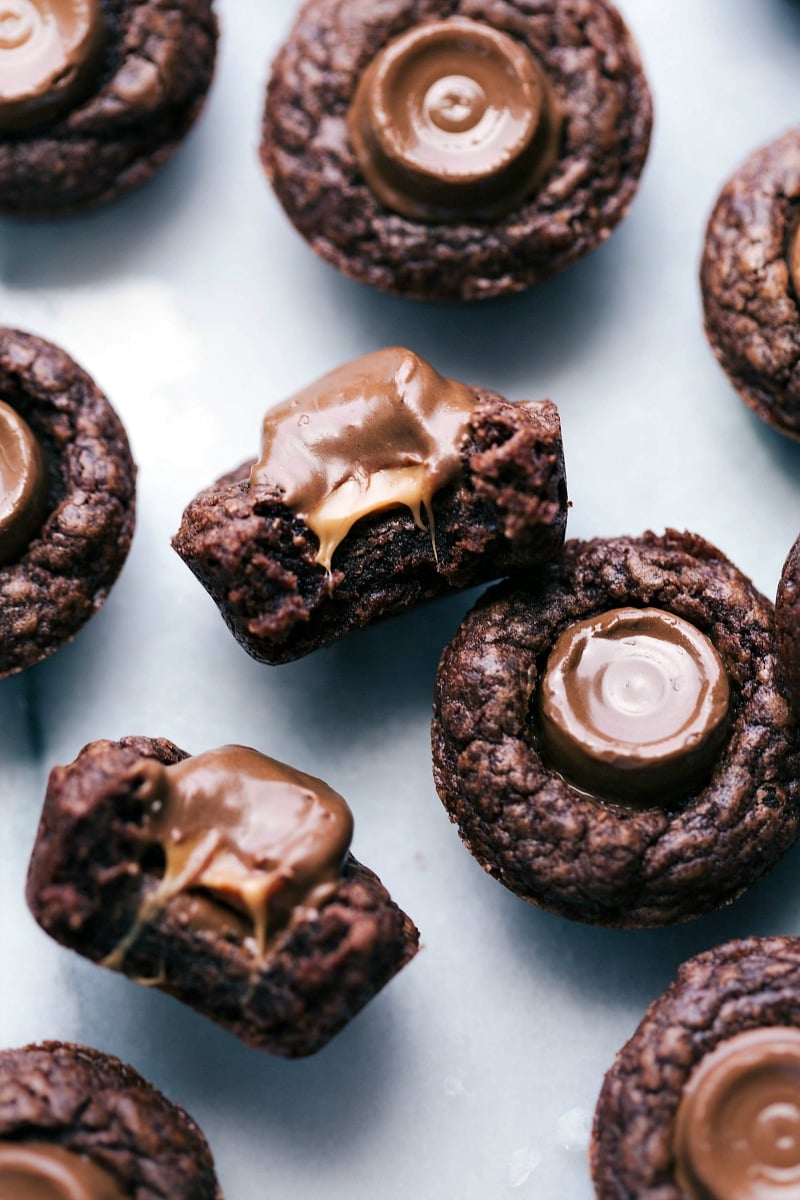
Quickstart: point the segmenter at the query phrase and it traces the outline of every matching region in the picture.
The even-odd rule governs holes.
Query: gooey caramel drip
[[[6,1143],[0,1143],[0,1199],[5,1200],[129,1200],[129,1193],[121,1191],[112,1176],[85,1156],[48,1143]]]
[[[389,348],[362,357],[333,371],[267,413],[264,420],[261,457],[250,473],[250,485],[280,486],[285,504],[306,523],[320,542],[316,561],[330,571],[335,550],[359,519],[398,505],[409,508],[419,529],[423,529],[422,509],[433,532],[432,503],[435,493],[458,476],[461,466],[460,449],[475,402],[474,392],[464,385],[444,378],[416,354],[401,348]]]

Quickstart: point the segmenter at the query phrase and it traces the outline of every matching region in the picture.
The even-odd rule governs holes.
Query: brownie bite
[[[773,607],[719,551],[697,536],[668,530],[665,535],[567,543],[562,559],[544,569],[537,580],[518,579],[489,592],[470,613],[442,657],[437,678],[432,732],[435,781],[439,794],[468,849],[488,872],[521,897],[562,916],[607,926],[647,927],[688,920],[732,901],[778,860],[797,837],[800,800],[800,735],[781,688],[775,655]]]
[[[797,718],[800,722],[800,536],[789,553],[783,568],[776,599],[776,620],[778,652],[783,676]]]
[[[108,401],[85,372],[63,350],[31,334],[0,328],[0,679],[35,664],[72,637],[102,605],[128,554],[135,520],[135,468],[124,429]]]
[[[261,159],[278,198],[297,229],[321,257],[354,279],[391,292],[430,299],[479,299],[523,289],[560,270],[604,241],[630,208],[649,147],[653,108],[636,46],[616,9],[604,0],[541,0],[536,5],[500,4],[485,0],[389,0],[377,6],[367,0],[307,0],[273,66],[265,107]]]
[[[214,599],[234,636],[255,659],[275,664],[295,659],[381,617],[402,611],[416,604],[545,561],[557,554],[563,542],[567,511],[563,450],[557,409],[549,402],[511,404],[493,393],[445,379],[410,351],[392,347],[345,364],[265,415],[261,459],[224,476],[189,504],[172,545]]]
[[[734,940],[685,962],[668,992],[654,1002],[606,1076],[596,1109],[591,1153],[592,1175],[598,1200],[709,1200],[714,1197],[760,1200],[797,1195],[800,1184],[800,939],[785,937]]]
[[[716,357],[744,402],[760,417],[789,438],[800,439],[800,129],[793,129],[777,140],[755,151],[735,172],[721,192],[709,220],[701,270],[706,332]]]
[[[395,904],[376,876],[349,854],[353,818],[345,801],[326,784],[245,747],[227,746],[191,758],[166,740],[129,737],[119,742],[99,741],[84,748],[73,764],[52,771],[29,871],[26,896],[34,917],[51,936],[94,961],[166,991],[223,1025],[251,1046],[290,1058],[317,1052],[417,953],[419,932]]]
[[[0,1052],[0,1195],[9,1200],[58,1197],[84,1200],[222,1200],[211,1153],[200,1129],[184,1110],[168,1101],[156,1088],[116,1058],[85,1046],[49,1042]]]
[[[0,214],[46,216],[111,201],[143,183],[168,160],[198,116],[212,78],[218,32],[211,0],[13,0],[0,28]]]

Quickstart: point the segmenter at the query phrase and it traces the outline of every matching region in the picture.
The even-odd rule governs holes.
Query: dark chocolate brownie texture
[[[342,368],[341,372],[380,362],[389,354],[405,355],[415,365],[411,378],[427,377],[433,388],[452,387],[469,396],[471,410],[459,445],[448,444],[455,473],[433,496],[431,507],[434,537],[417,526],[408,508],[394,508],[361,518],[335,549],[329,573],[319,560],[319,543],[306,522],[286,505],[280,479],[252,482],[250,462],[224,477],[189,504],[172,545],[215,600],[235,638],[257,659],[272,663],[288,662],[375,620],[427,600],[546,560],[558,552],[563,542],[567,510],[563,452],[557,408],[549,402],[511,404],[489,391],[446,382],[409,352],[382,351]],[[372,418],[378,445],[388,447],[387,466],[402,449],[401,434],[419,460],[419,426],[386,438],[377,409]],[[444,453],[448,441],[429,435],[438,456]],[[332,449],[335,455],[347,454],[352,441],[343,438],[344,450]],[[382,394],[377,385],[371,398],[377,402]]]
[[[385,290],[421,298],[478,299],[521,290],[567,266],[605,240],[630,207],[647,154],[652,122],[651,99],[635,45],[618,12],[604,0],[540,0],[535,5],[472,0],[392,0],[377,6],[367,0],[307,0],[274,64],[267,94],[261,151],[262,163],[289,218],[321,257],[351,277]],[[464,215],[457,220],[411,218],[385,206],[365,180],[347,125],[360,79],[386,46],[417,27],[454,18],[474,22],[512,40],[511,57],[522,55],[552,100],[560,135],[554,163],[512,210],[492,217]],[[457,118],[458,134],[464,128],[452,108],[436,118],[437,136]],[[483,94],[467,76],[466,110]],[[463,83],[470,56],[465,53],[456,78]],[[507,69],[517,83],[520,69],[513,64]],[[482,52],[473,56],[473,64],[488,59]],[[430,97],[419,98],[423,111]]]
[[[116,743],[101,741],[87,745],[72,765],[52,771],[29,872],[26,898],[37,921],[58,941],[96,962],[115,966],[137,982],[149,981],[218,1022],[252,1046],[291,1058],[308,1055],[322,1048],[418,951],[418,932],[372,872],[347,854],[335,881],[301,901],[281,920],[272,909],[263,947],[257,943],[258,923],[247,917],[228,880],[197,874],[184,890],[164,889],[172,874],[151,824],[153,791],[148,789],[155,764],[206,763],[191,759],[168,741],[134,737]],[[236,832],[222,828],[220,845],[236,846]],[[213,857],[202,865],[216,869],[220,862]],[[243,863],[248,856],[240,846],[235,853]],[[254,875],[255,884],[265,882],[264,873]],[[313,792],[325,787],[312,779]]]
[[[800,440],[800,129],[795,129],[753,153],[733,175],[721,192],[709,220],[701,271],[706,331],[716,357],[746,404],[779,432]]]
[[[687,1082],[711,1054],[730,1050],[726,1043],[751,1031],[771,1030],[779,1037],[796,1041],[800,1028],[800,940],[783,936],[733,941],[692,958],[680,968],[677,979],[661,998],[655,1001],[606,1076],[596,1108],[591,1156],[593,1180],[598,1200],[685,1200],[713,1193],[689,1191],[678,1182],[679,1162],[676,1144],[677,1117]],[[740,1190],[719,1192],[746,1200],[796,1194],[798,1174],[797,1101],[797,1061],[788,1076],[790,1096],[780,1096],[780,1112],[770,1111],[769,1097],[730,1107],[725,1124],[743,1115],[751,1127],[734,1150],[737,1155],[768,1151],[758,1163],[750,1162],[753,1192],[741,1181]],[[788,1147],[775,1144],[781,1134],[788,1135]],[[716,1169],[731,1165],[723,1160]],[[721,1129],[723,1144],[727,1130]]]
[[[104,396],[85,372],[60,348],[29,334],[0,328],[0,402],[30,430],[43,458],[46,493],[43,522],[32,527],[30,540],[10,560],[0,555],[0,679],[39,662],[72,636],[102,605],[125,560],[133,532],[135,512],[135,470],[124,428]]]
[[[433,728],[434,775],[439,794],[468,848],[487,871],[524,899],[572,919],[619,927],[657,926],[690,919],[732,901],[778,860],[797,836],[800,799],[800,732],[794,724],[776,676],[773,607],[719,551],[695,535],[667,530],[666,535],[567,543],[562,559],[544,569],[536,580],[517,580],[490,591],[473,610],[442,657],[436,685]],[[726,737],[703,781],[684,787],[684,792],[647,807],[610,803],[574,786],[542,756],[537,708],[547,661],[559,636],[578,622],[623,607],[656,609],[686,620],[710,642],[728,674],[730,705]]]
[[[776,610],[777,644],[782,673],[797,717],[800,721],[800,537],[798,537],[785,562],[777,593]]]
[[[57,25],[51,6],[46,10],[42,0],[15,0],[7,43],[0,42],[4,65],[13,75],[5,83],[0,73],[0,213],[23,216],[56,214],[110,201],[142,184],[167,161],[198,116],[213,76],[217,31],[211,0],[84,0],[56,3]],[[62,42],[68,42],[64,75],[74,80],[71,88],[59,88],[59,76],[54,74],[50,97],[38,87],[46,77],[53,51],[52,28],[58,28]],[[85,36],[76,46],[75,24]],[[64,92],[53,101],[52,90]]]
[[[127,1200],[222,1200],[210,1151],[199,1128],[183,1109],[169,1102],[155,1087],[118,1059],[87,1047],[55,1042],[0,1052],[0,1160],[12,1145],[59,1148],[77,1155],[108,1174]]]

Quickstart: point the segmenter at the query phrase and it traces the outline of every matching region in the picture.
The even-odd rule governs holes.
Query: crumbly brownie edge
[[[800,537],[798,537],[789,554],[783,568],[776,599],[776,624],[778,652],[782,674],[798,721],[800,721]]]

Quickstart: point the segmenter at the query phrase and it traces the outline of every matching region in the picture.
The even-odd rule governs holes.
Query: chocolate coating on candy
[[[21,131],[66,111],[81,99],[100,63],[104,40],[104,19],[99,0],[0,0],[0,131],[12,132]]]
[[[0,401],[0,566],[13,561],[26,547],[42,525],[47,508],[47,473],[41,449],[29,426],[13,408]]]
[[[796,298],[800,304],[800,218],[798,218],[795,223],[789,246],[789,262],[790,274]]]
[[[675,1123],[676,1180],[691,1200],[795,1200],[800,1199],[800,1029],[774,1027],[749,1030],[721,1043],[711,1054],[703,1058],[685,1087]]]
[[[444,378],[411,351],[391,347],[359,358],[337,369],[267,413],[264,421],[261,458],[251,471],[250,485],[279,485],[287,506],[306,523],[320,541],[317,561],[329,571],[334,552],[355,522],[364,516],[400,505],[410,508],[420,529],[424,507],[431,527],[433,494],[460,474],[460,446],[476,401],[473,389]]]
[[[595,795],[647,805],[687,792],[710,769],[725,734],[730,695],[729,683],[723,664],[709,639],[688,622],[668,612],[651,608],[620,608],[571,624],[560,636],[549,657],[540,690],[540,731],[547,758],[567,779]]]
[[[112,1177],[86,1157],[52,1144],[26,1142],[0,1144],[0,1196],[5,1200],[127,1200],[126,1193],[121,1191]]]
[[[414,26],[384,47],[362,76],[349,113],[349,133],[363,173],[372,191],[386,206],[406,216],[424,221],[457,220],[466,215],[491,218],[511,211],[528,197],[556,160],[562,120],[552,88],[527,46],[487,24],[460,17]]]

